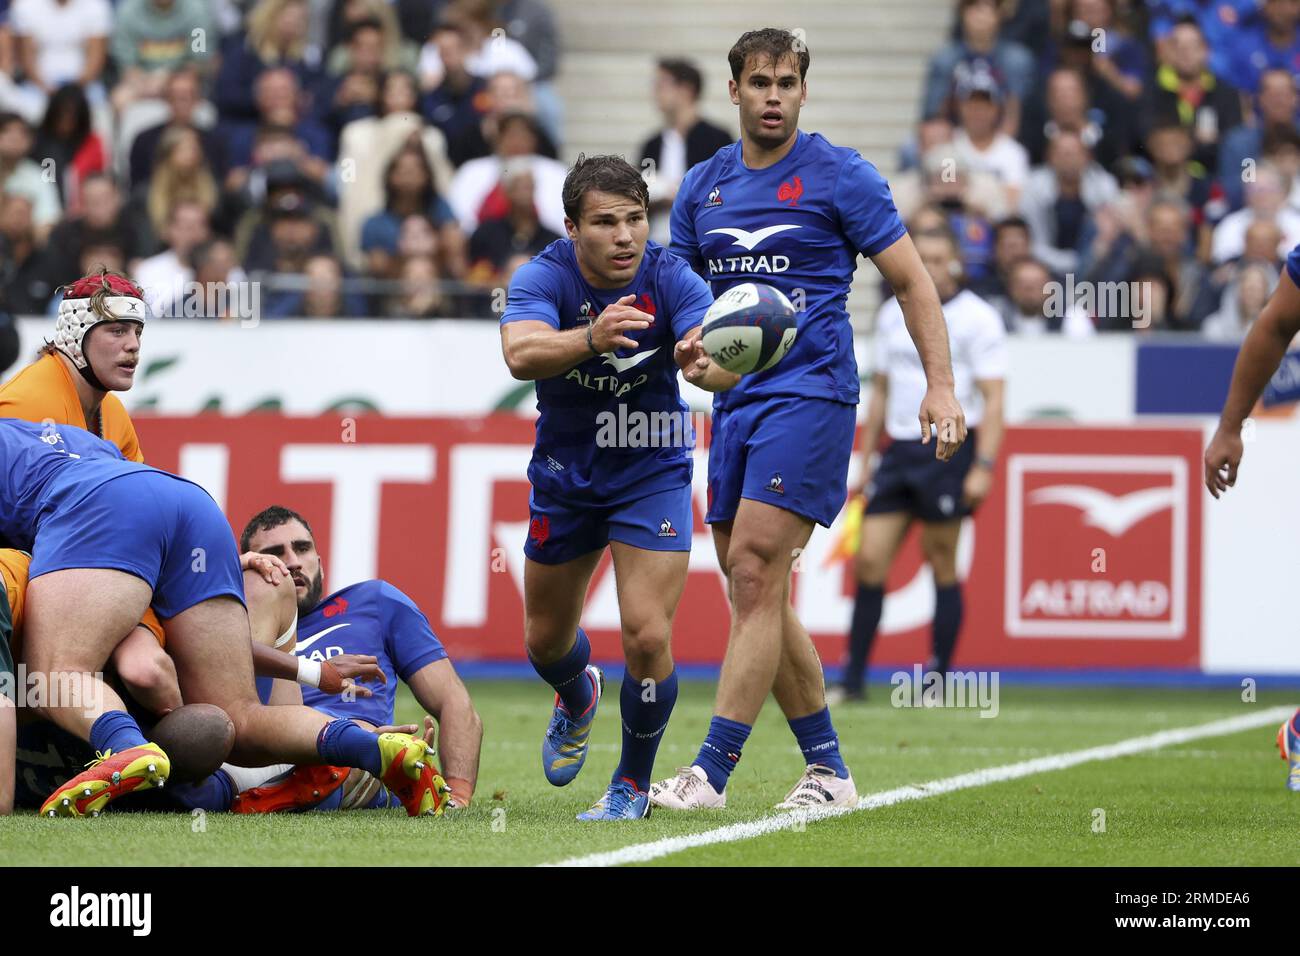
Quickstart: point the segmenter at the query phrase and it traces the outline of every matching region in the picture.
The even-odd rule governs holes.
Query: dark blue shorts
[[[52,512],[38,527],[28,579],[56,571],[74,568],[104,568],[125,571],[146,581],[153,589],[152,605],[160,618],[170,618],[207,599],[227,595],[244,602],[242,573],[234,534],[219,507],[202,487],[164,472],[151,469],[129,472],[89,489],[76,482],[52,487],[45,501]]]
[[[824,399],[789,396],[752,402],[714,413],[708,470],[709,507],[706,521],[710,523],[734,519],[741,497],[763,502],[803,516],[829,528],[847,498],[847,475],[856,427],[856,406]]]
[[[885,449],[867,492],[866,514],[906,512],[923,521],[942,522],[967,516],[972,512],[962,501],[963,483],[975,459],[975,431],[971,429],[966,440],[948,462],[936,461],[934,440],[924,445],[918,440],[894,440]]]
[[[603,548],[611,541],[618,541],[644,550],[661,551],[690,551],[693,520],[691,486],[687,484],[622,504],[608,507],[580,506],[541,494],[534,490],[530,496],[530,515],[529,532],[524,548],[525,555],[534,562],[551,565],[561,564]]]

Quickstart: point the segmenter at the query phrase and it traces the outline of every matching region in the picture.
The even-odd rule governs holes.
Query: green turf
[[[250,817],[109,813],[96,820],[43,820],[28,812],[0,822],[0,859],[10,865],[476,865],[523,865],[555,861],[764,817],[798,776],[803,763],[774,705],[766,707],[728,791],[728,810],[683,816],[662,812],[640,823],[579,824],[572,818],[598,797],[616,761],[619,726],[612,695],[592,734],[593,749],[581,778],[559,791],[543,779],[537,749],[549,706],[547,691],[535,682],[491,681],[469,685],[486,726],[483,764],[474,806],[452,818],[411,820],[399,812],[362,812]],[[1278,824],[1300,799],[1283,788],[1284,768],[1273,747],[1273,730],[1265,728],[862,812],[748,840],[687,850],[654,861],[662,865],[998,864],[1209,865],[1300,864],[1300,849],[1277,837]],[[1236,690],[1064,689],[1002,687],[999,716],[986,720],[972,710],[894,709],[880,688],[869,705],[839,708],[835,722],[861,794],[1235,716],[1294,701],[1294,695],[1261,693],[1258,703],[1242,703]],[[660,754],[659,777],[693,757],[711,711],[713,686],[687,682]],[[399,718],[414,719],[414,703],[399,697]],[[1095,809],[1105,810],[1105,832],[1094,832]]]

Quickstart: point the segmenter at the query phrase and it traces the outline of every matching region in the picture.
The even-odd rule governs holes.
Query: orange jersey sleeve
[[[19,653],[25,594],[31,557],[26,552],[10,549],[0,549],[0,575],[9,604],[12,628],[11,648],[16,659]]]
[[[48,420],[87,429],[87,424],[71,373],[56,355],[43,355],[40,359],[24,368],[0,387],[0,417],[8,417],[38,423]],[[105,396],[100,408],[101,436],[116,445],[128,461],[144,462],[137,434],[124,406],[115,394],[110,393]]]

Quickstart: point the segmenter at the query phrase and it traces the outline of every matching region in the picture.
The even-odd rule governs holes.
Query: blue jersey
[[[424,614],[404,593],[383,580],[369,580],[336,591],[298,620],[296,655],[321,662],[340,654],[373,655],[387,678],[387,683],[369,682],[364,686],[373,691],[374,697],[358,697],[352,702],[307,686],[302,687],[303,703],[333,716],[361,719],[379,727],[394,724],[394,705],[398,679],[405,681],[422,668],[448,656]]]
[[[818,397],[846,403],[858,403],[860,387],[846,302],[858,255],[872,256],[886,249],[906,234],[885,179],[853,149],[832,146],[821,135],[800,132],[790,152],[770,168],[754,170],[744,166],[740,142],[725,147],[687,173],[672,208],[672,249],[710,279],[715,297],[738,283],[757,281],[779,288],[801,312],[796,344],[773,370],[745,376],[739,385],[715,397],[715,408],[723,409],[761,398],[792,395]]]
[[[563,374],[535,382],[539,411],[534,452],[527,474],[535,490],[557,499],[584,505],[616,505],[691,483],[693,442],[687,405],[680,399],[673,345],[688,331],[701,323],[712,301],[708,288],[687,263],[650,241],[634,280],[621,289],[595,289],[582,277],[571,240],[554,241],[513,275],[502,325],[527,320],[543,322],[560,331],[585,326],[622,296],[635,295],[634,306],[656,318],[649,328],[624,332],[637,346],[590,357]]]
[[[1286,261],[1286,269],[1293,283],[1300,288],[1300,245],[1297,245],[1289,254]]]
[[[1268,38],[1267,30],[1261,23],[1251,28],[1232,35],[1230,70],[1225,78],[1240,89],[1251,94],[1258,93],[1262,74],[1268,70],[1277,69],[1285,70],[1295,75],[1300,73],[1300,33],[1286,48],[1275,47]]]
[[[1181,18],[1189,16],[1197,20],[1208,48],[1209,56],[1208,68],[1218,76],[1225,77],[1231,72],[1231,59],[1235,35],[1259,22],[1258,0],[1148,0],[1150,35],[1153,41],[1166,37]]]
[[[75,506],[85,494],[106,482],[123,475],[152,469],[145,465],[125,461],[116,445],[75,426],[32,423],[15,419],[0,419],[0,546],[32,551],[39,524],[54,506],[56,498],[60,505]]]

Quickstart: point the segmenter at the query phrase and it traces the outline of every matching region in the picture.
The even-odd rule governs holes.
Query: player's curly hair
[[[281,526],[292,520],[298,521],[314,537],[314,533],[304,517],[291,509],[278,505],[272,505],[253,516],[244,527],[240,537],[240,552],[244,553],[250,550],[251,537],[262,531],[268,531]]]
[[[810,63],[810,54],[806,43],[801,36],[784,29],[774,28],[765,28],[744,33],[736,42],[728,53],[728,61],[734,81],[739,82],[745,66],[753,58],[775,64],[784,58],[793,57],[797,61],[801,82],[805,80]]]
[[[587,191],[594,190],[627,197],[647,210],[649,206],[648,186],[637,169],[620,156],[612,155],[587,156],[580,153],[575,163],[566,176],[562,191],[562,202],[565,215],[575,223],[579,222],[583,198]]]

